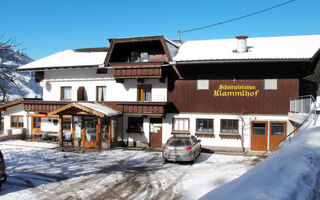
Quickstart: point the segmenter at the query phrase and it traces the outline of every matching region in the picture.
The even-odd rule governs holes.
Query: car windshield
[[[174,138],[176,139],[172,139],[168,140],[168,141],[166,145],[169,146],[173,146],[177,147],[184,146],[190,146],[191,144],[189,140],[188,139],[178,138]]]

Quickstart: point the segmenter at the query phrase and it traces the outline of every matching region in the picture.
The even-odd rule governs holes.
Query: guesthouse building
[[[0,106],[0,110],[4,111],[5,131],[17,132],[24,130],[29,138],[42,139],[57,136],[61,145],[69,145],[98,148],[108,148],[121,145],[160,148],[171,135],[196,135],[201,141],[202,146],[215,150],[232,151],[261,151],[276,150],[279,142],[301,125],[312,111],[317,90],[319,61],[320,35],[311,36],[267,37],[255,38],[241,36],[231,39],[192,41],[172,41],[163,36],[156,36],[110,39],[108,48],[95,48],[66,50],[35,61],[18,68],[19,71],[34,71],[38,82],[43,88],[43,99],[21,99]],[[305,107],[301,109],[301,101]]]

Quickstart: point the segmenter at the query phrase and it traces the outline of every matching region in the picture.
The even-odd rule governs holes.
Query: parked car
[[[166,143],[163,147],[162,154],[164,161],[175,161],[173,162],[180,161],[190,161],[193,163],[196,159],[201,153],[201,141],[196,138],[195,136],[190,135],[188,136],[173,136],[168,139]]]
[[[6,171],[4,158],[2,153],[0,150],[0,189],[2,185],[2,183],[4,183],[6,181],[7,177]]]

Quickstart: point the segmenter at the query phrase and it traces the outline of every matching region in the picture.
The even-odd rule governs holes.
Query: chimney
[[[234,37],[237,39],[237,48],[235,52],[239,53],[243,53],[248,51],[247,45],[247,41],[245,40],[249,37],[245,35],[241,35],[239,36]]]

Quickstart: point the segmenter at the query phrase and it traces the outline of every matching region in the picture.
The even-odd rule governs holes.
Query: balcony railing
[[[167,107],[168,103],[166,102],[118,102],[117,104],[123,107],[122,108],[123,113],[127,114],[136,115],[140,115],[159,116],[163,116],[165,115],[167,111]]]
[[[310,113],[313,107],[312,106],[315,101],[314,97],[310,95],[305,95],[307,96],[291,97],[290,100],[290,112],[297,113],[302,113],[306,114]]]

